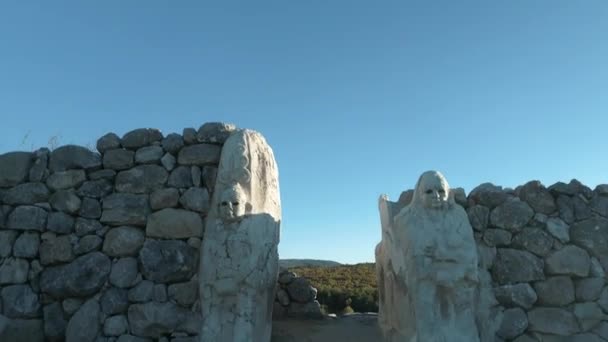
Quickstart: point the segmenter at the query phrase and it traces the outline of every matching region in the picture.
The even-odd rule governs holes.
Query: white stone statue
[[[278,172],[272,151],[261,134],[248,130],[241,130],[232,134],[223,146],[216,185],[213,193],[211,209],[207,217],[201,251],[200,288],[203,325],[200,336],[200,341],[243,342],[269,342],[271,337],[272,311],[278,272],[278,252],[281,212],[278,182]]]
[[[379,201],[383,233],[381,242],[376,249],[376,263],[380,301],[379,316],[379,325],[387,341],[412,342],[471,342],[480,341],[476,320],[476,308],[478,301],[478,256],[472,229],[465,210],[453,201],[447,181],[440,172],[429,171],[422,174],[417,183],[412,201],[395,216],[391,210],[395,205],[384,195]]]

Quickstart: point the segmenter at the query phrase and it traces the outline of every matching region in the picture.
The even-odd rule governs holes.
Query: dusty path
[[[289,319],[273,321],[273,329],[272,342],[339,342],[343,341],[354,342],[377,342],[381,341],[381,335],[377,325],[377,316],[373,314],[352,314],[338,318],[328,318],[324,320],[291,320]]]

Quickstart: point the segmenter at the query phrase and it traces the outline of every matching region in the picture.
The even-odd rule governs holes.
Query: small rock
[[[120,192],[134,193],[138,194],[149,193],[155,190],[162,188],[167,181],[168,177],[168,173],[163,167],[156,165],[140,165],[126,171],[122,171],[117,174],[115,183],[116,190]]]
[[[97,219],[101,217],[101,205],[99,201],[92,198],[84,197],[81,203],[81,207],[79,213],[81,217],[92,219]]]
[[[542,257],[547,255],[551,250],[553,243],[553,238],[547,233],[543,229],[537,228],[525,227],[522,231],[515,236],[512,242],[512,246],[516,248],[524,249]]]
[[[175,157],[169,153],[166,153],[161,159],[161,163],[166,170],[168,171],[172,171],[175,167],[176,161]]]
[[[553,198],[549,190],[544,187],[539,181],[530,181],[523,186],[520,191],[520,197],[523,201],[527,202],[530,206],[535,212],[539,212],[547,215],[552,213],[558,209]]]
[[[534,332],[546,333],[565,336],[574,334],[579,332],[578,324],[574,315],[570,312],[564,309],[558,308],[553,308],[537,307],[528,312],[528,317],[529,325],[528,330]]]
[[[154,286],[153,297],[154,301],[159,302],[159,303],[166,302],[168,298],[167,292],[167,288],[165,284],[157,284]]]
[[[188,188],[193,186],[190,168],[183,166],[179,166],[173,170],[170,175],[167,183],[170,187],[177,188]]]
[[[11,255],[12,251],[12,248],[13,244],[17,237],[18,233],[17,231],[7,230],[0,230],[0,258],[5,258]]]
[[[150,237],[155,237],[173,239],[177,239],[193,237],[202,237],[203,227],[203,222],[200,216],[195,213],[181,209],[167,208],[154,213],[149,216],[146,228],[146,235]]]
[[[47,339],[54,341],[59,341],[64,340],[65,336],[66,327],[68,322],[65,320],[61,305],[57,302],[52,303],[52,304],[44,306],[43,312],[44,314],[44,333]]]
[[[528,252],[514,249],[500,248],[499,247],[492,271],[493,279],[502,285],[514,283],[527,282],[544,279],[543,266],[543,261],[539,258]]]
[[[190,282],[173,284],[169,285],[168,290],[168,298],[176,301],[178,305],[187,306],[191,306],[195,302],[198,297],[198,286],[199,286],[197,281],[188,281]]]
[[[485,243],[489,246],[507,246],[511,244],[512,234],[508,231],[500,229],[491,229],[493,228],[484,230],[483,239]]]

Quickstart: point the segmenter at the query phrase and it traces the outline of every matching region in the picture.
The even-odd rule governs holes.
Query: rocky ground
[[[327,318],[323,320],[292,320],[286,319],[273,321],[273,329],[272,342],[333,342],[337,341],[362,342],[372,342],[381,341],[381,335],[377,325],[377,314],[356,313],[336,318]]]

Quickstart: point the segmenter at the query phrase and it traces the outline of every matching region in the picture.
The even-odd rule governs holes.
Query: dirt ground
[[[381,334],[377,326],[377,316],[374,314],[352,314],[336,318],[327,318],[324,320],[291,320],[289,319],[273,321],[273,333],[271,342],[338,342],[342,341],[355,342],[376,342],[381,341]]]

